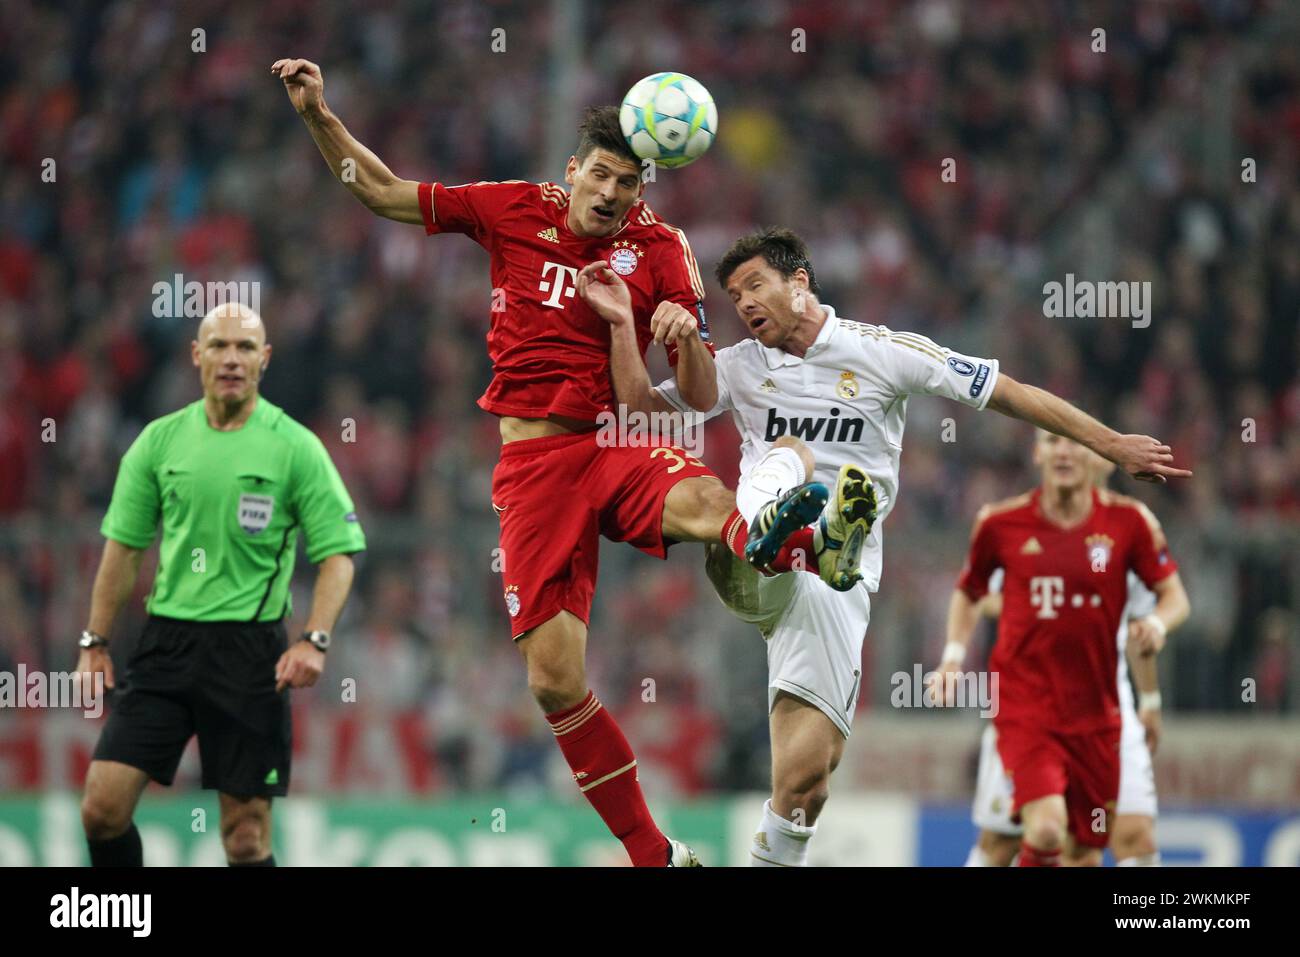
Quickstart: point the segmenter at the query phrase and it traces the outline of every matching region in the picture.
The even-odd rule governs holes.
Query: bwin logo
[[[861,418],[839,418],[841,409],[832,406],[829,417],[785,418],[777,415],[776,409],[769,408],[765,435],[766,441],[771,442],[786,434],[809,441],[860,442],[865,424]],[[838,421],[838,435],[835,427]]]

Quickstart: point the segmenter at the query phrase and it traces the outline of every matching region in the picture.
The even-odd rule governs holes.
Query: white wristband
[[[960,665],[963,662],[967,652],[967,645],[954,641],[949,641],[945,646],[941,658],[941,663],[950,661]]]
[[[1158,690],[1149,692],[1141,692],[1139,696],[1139,711],[1143,711],[1160,710],[1162,705],[1161,693]]]

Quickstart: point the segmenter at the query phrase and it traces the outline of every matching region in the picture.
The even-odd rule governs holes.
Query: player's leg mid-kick
[[[585,660],[590,604],[595,585],[599,536],[630,543],[660,558],[674,541],[711,541],[721,546],[730,530],[736,555],[742,554],[749,531],[736,509],[735,496],[700,463],[676,447],[598,447],[591,434],[553,437],[508,443],[494,477],[493,498],[500,519],[507,607],[513,619],[516,643],[526,662],[528,687],[544,713],[580,790],[638,866],[697,866],[699,862],[688,846],[665,837],[656,825],[639,786],[636,756],[615,720],[587,684]],[[794,569],[800,560],[786,539],[804,531],[811,549],[811,529],[791,529],[794,518],[767,528],[759,538],[779,554],[773,565]],[[553,505],[562,489],[581,489],[576,507],[558,510]],[[804,523],[817,519],[821,504],[813,512],[794,512]],[[826,489],[820,488],[819,504],[826,499]]]

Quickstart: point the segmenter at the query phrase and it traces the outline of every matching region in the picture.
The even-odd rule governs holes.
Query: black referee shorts
[[[242,797],[287,795],[290,777],[291,747],[291,715],[288,689],[276,693],[274,668],[288,644],[284,623],[194,622],[150,616],[111,704],[111,709],[93,758],[120,762],[143,770],[154,780],[170,786],[189,738],[198,735],[203,787]]]

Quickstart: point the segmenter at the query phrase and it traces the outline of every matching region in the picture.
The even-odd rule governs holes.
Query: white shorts
[[[1145,742],[1145,730],[1131,709],[1123,708],[1122,714],[1120,790],[1116,806],[1116,815],[1139,815],[1155,818],[1158,810],[1152,760]],[[1010,779],[1005,773],[996,745],[996,732],[992,722],[988,722],[982,735],[975,793],[972,808],[972,821],[980,829],[1007,835],[1021,835],[1022,827],[1011,822],[1012,788]]]
[[[724,605],[743,621],[757,626],[768,644],[769,714],[780,691],[784,691],[820,709],[847,739],[860,690],[862,649],[869,621],[870,601],[868,588],[860,583],[848,592],[837,592],[811,573],[800,571],[764,577],[718,542],[706,548],[706,571]]]
[[[1145,728],[1138,719],[1136,711],[1131,706],[1122,708],[1121,759],[1120,789],[1116,807],[1116,815],[1139,815],[1153,818],[1157,817],[1158,807],[1152,757],[1145,741]]]

